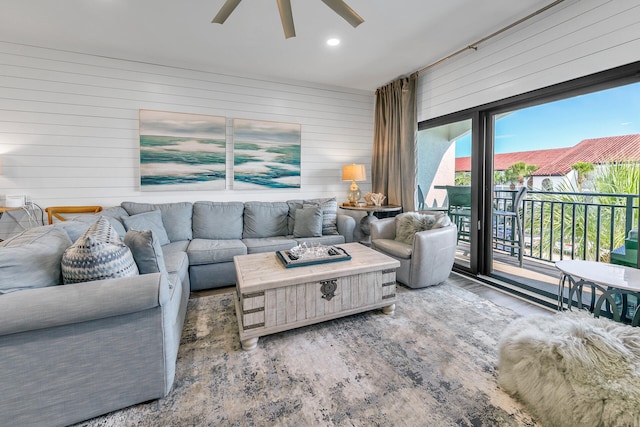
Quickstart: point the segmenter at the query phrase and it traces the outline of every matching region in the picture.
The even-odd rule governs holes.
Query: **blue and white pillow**
[[[66,249],[62,257],[61,266],[64,284],[84,282],[113,278],[134,276],[140,274],[131,252],[105,217],[100,217],[73,245]]]

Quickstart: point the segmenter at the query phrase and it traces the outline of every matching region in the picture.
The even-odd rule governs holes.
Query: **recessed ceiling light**
[[[327,44],[330,46],[336,46],[340,44],[340,40],[336,38],[332,38],[327,40]]]

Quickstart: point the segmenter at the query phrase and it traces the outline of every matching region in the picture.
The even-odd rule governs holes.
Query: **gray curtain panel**
[[[394,81],[376,90],[376,98],[374,132],[374,142],[372,164],[372,192],[382,193],[387,196],[388,203],[394,205],[400,205],[405,212],[415,210],[415,204],[417,115],[416,98],[416,91],[418,72],[411,75]]]

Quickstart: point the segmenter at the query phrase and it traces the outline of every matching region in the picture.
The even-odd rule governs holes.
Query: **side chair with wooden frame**
[[[102,211],[102,206],[54,206],[45,208],[48,215],[48,223],[52,225],[54,217],[60,221],[64,221],[68,220],[61,214],[82,213],[97,213]]]

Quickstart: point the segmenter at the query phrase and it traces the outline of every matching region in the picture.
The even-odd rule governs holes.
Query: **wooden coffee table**
[[[237,281],[236,313],[238,319],[240,340],[244,351],[256,348],[259,337],[382,307],[384,314],[391,314],[395,311],[396,295],[395,269],[400,266],[398,261],[358,243],[336,245],[351,254],[352,260],[290,268],[285,268],[274,252],[234,256]]]

